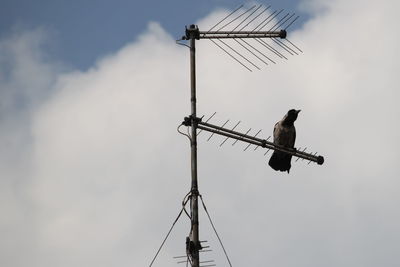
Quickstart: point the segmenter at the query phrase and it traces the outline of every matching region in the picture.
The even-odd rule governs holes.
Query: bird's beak
[[[296,112],[297,114],[302,110],[297,110]]]

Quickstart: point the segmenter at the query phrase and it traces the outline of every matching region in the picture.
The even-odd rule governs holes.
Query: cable
[[[189,141],[191,141],[191,136],[188,134],[186,134],[180,131],[180,127],[184,125],[182,124],[180,124],[177,128],[178,133],[179,133],[187,137],[188,137]]]
[[[153,259],[150,264],[149,267],[151,267],[158,255],[164,244],[168,238],[173,228],[180,217],[183,211],[186,213],[189,218],[191,218],[187,211],[186,211],[185,207],[190,198],[191,192],[190,192],[186,194],[182,201],[182,208],[179,213],[177,217],[173,223],[171,227],[163,241],[161,245]]]
[[[189,192],[184,198],[182,202],[182,208],[184,212],[185,212],[189,219],[191,219],[191,217],[189,213],[187,211],[185,207],[190,198],[191,194],[191,192]]]
[[[207,209],[203,200],[202,195],[199,194],[203,207],[207,215],[211,225],[216,235],[223,250],[228,262],[230,266],[231,267],[232,267],[231,261],[230,260],[228,256],[224,246],[221,239],[220,238],[212,221]]]

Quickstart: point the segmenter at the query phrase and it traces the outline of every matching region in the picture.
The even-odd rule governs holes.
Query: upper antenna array
[[[277,60],[287,60],[289,56],[297,55],[303,51],[287,39],[287,29],[300,17],[293,13],[287,13],[283,10],[270,10],[271,6],[254,5],[247,9],[241,5],[213,26],[208,31],[200,31],[197,26],[193,25],[186,29],[186,35],[179,40],[202,39],[207,39],[228,55],[238,63],[249,71],[258,70],[264,65],[276,64]]]

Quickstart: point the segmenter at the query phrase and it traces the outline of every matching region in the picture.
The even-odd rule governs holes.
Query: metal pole
[[[196,77],[195,54],[195,41],[199,31],[196,25],[190,25],[188,33],[190,40],[190,72],[191,94],[191,119],[192,117],[191,126],[191,186],[191,235],[190,239],[193,243],[193,247],[191,252],[192,260],[192,267],[199,267],[199,251],[201,248],[199,240],[199,230],[198,207],[198,199],[199,191],[198,193],[197,170],[197,131],[196,100]]]

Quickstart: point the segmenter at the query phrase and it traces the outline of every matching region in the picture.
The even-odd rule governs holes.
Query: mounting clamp
[[[202,118],[196,117],[194,117],[191,115],[187,117],[184,117],[184,122],[183,120],[182,125],[187,126],[191,126],[193,121],[196,125],[197,127],[198,123],[202,121]]]
[[[198,26],[193,24],[189,26],[189,28],[186,27],[185,34],[186,34],[185,39],[188,40],[195,38],[193,39],[199,40],[200,38],[200,32],[198,27],[196,27]]]

